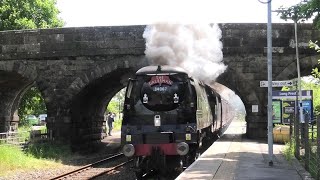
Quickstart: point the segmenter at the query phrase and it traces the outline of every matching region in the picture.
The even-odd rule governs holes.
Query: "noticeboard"
[[[272,110],[273,108],[272,115],[272,119],[273,123],[281,123],[281,108],[282,110],[281,105],[281,101],[279,100],[273,100],[272,103]]]
[[[313,116],[313,110],[312,101],[310,100],[303,100],[302,102],[303,112],[304,118],[303,116],[302,121],[306,121],[305,120],[305,118],[308,118],[309,122],[312,120]],[[303,123],[305,122],[301,122]]]
[[[282,115],[282,123],[285,124],[289,124],[289,123],[294,121],[295,111],[295,101],[289,100],[283,100],[282,103],[283,114]]]

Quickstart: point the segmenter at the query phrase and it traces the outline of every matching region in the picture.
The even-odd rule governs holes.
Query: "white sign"
[[[258,105],[252,105],[252,112],[258,112]]]
[[[293,86],[294,84],[292,80],[288,80],[290,81],[272,81],[272,87],[278,87],[289,86]],[[268,87],[268,81],[260,81],[260,87]]]

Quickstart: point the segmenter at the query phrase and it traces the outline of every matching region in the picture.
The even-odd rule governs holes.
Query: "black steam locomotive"
[[[196,157],[204,139],[212,137],[217,134],[221,133],[222,128],[229,123],[222,121],[222,109],[220,96],[209,86],[197,80],[192,78],[181,68],[168,66],[147,66],[137,71],[135,79],[130,79],[126,90],[121,133],[121,142],[123,146],[123,152],[126,156],[134,159],[134,167],[137,177],[141,177],[144,173],[150,170],[158,170],[163,171],[177,167],[182,168],[187,166],[194,161]]]

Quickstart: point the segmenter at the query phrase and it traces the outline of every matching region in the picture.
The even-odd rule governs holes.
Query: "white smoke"
[[[220,41],[221,37],[221,29],[215,24],[211,26],[207,24],[186,25],[163,23],[147,26],[143,35],[146,40],[146,48],[145,53],[147,58],[151,61],[150,63],[154,65],[169,65],[183,67],[190,75],[207,83],[211,83],[221,74],[226,70],[227,66],[223,64],[222,42]]]

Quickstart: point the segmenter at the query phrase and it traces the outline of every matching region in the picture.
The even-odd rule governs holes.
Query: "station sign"
[[[292,80],[287,80],[289,81],[272,81],[272,87],[278,87],[289,86],[293,86],[294,84]],[[260,87],[268,87],[268,81],[260,81]]]
[[[299,95],[298,91],[273,91],[272,94],[272,98],[275,99],[296,99],[297,95],[298,97]],[[302,98],[311,99],[312,99],[313,91],[311,90],[303,90],[301,91],[302,97]]]

